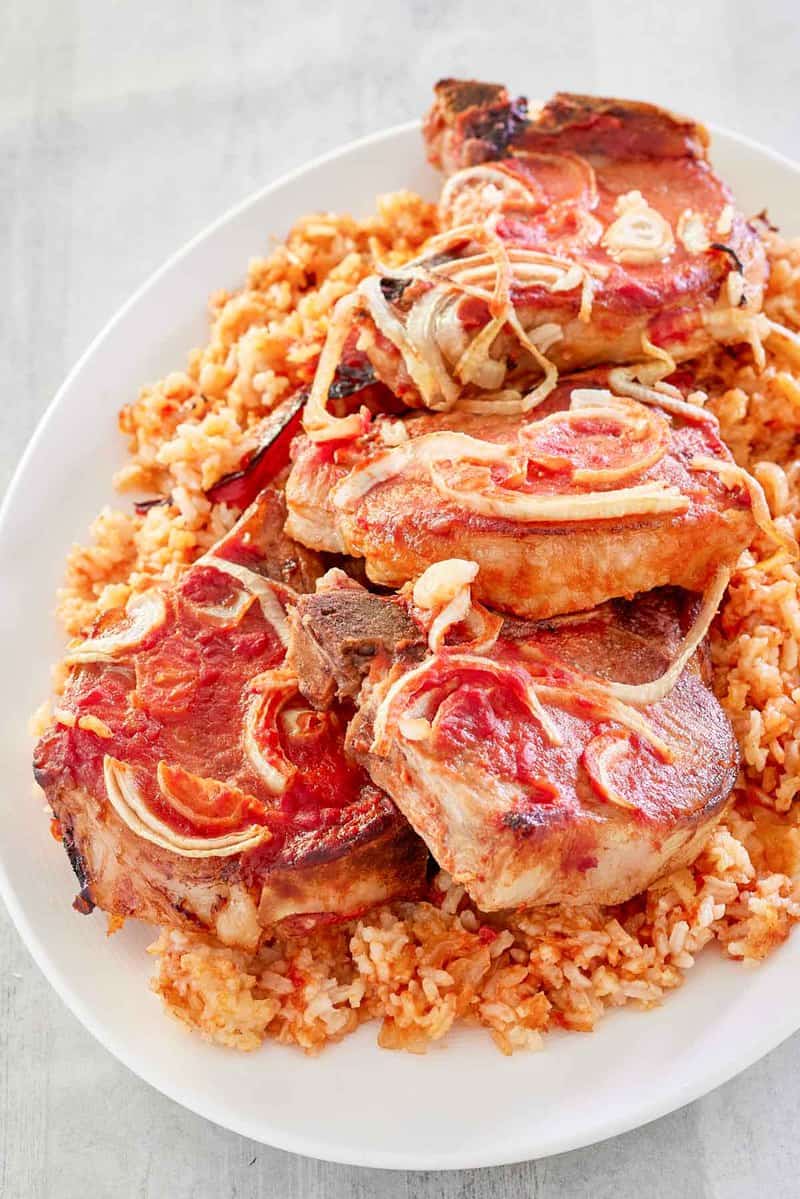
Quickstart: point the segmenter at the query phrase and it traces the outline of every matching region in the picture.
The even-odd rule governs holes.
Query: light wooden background
[[[0,6],[0,269],[3,279],[0,325],[0,489],[4,488],[39,415],[67,370],[107,317],[165,256],[239,198],[292,166],[353,137],[422,113],[436,77],[464,72],[501,80],[536,97],[559,87],[654,99],[743,131],[800,159],[800,10],[797,0],[673,0],[673,4],[640,2],[436,0],[272,3],[267,0],[4,0]],[[248,1142],[184,1111],[133,1077],[93,1041],[50,990],[0,911],[0,1195],[5,1199],[266,1197],[321,1196],[511,1199],[590,1195],[595,1199],[682,1196],[786,1198],[800,1194],[800,1036],[789,1042],[738,1079],[681,1112],[603,1145],[537,1163],[461,1174],[382,1173],[316,1163]],[[798,1003],[799,996],[775,996],[775,1004]]]

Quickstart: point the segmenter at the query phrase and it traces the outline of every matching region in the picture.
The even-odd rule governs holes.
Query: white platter
[[[311,208],[369,212],[376,193],[408,187],[433,195],[436,182],[424,159],[417,124],[387,131],[335,152],[267,188],[221,219],[166,264],[124,307],[93,343],[62,386],[24,455],[0,514],[0,627],[3,669],[0,701],[0,891],[35,960],[72,1011],[107,1049],[155,1088],[212,1121],[263,1142],[306,1155],[368,1166],[415,1169],[461,1168],[505,1163],[579,1147],[640,1125],[697,1098],[748,1066],[800,1027],[800,937],[796,936],[758,969],[747,970],[706,952],[682,990],[653,1012],[622,1011],[608,1016],[592,1036],[551,1034],[542,1053],[505,1058],[478,1031],[460,1030],[423,1058],[378,1050],[371,1025],[315,1059],[273,1044],[250,1056],[210,1047],[164,1016],[159,1000],[148,991],[150,929],[132,924],[108,940],[103,917],[81,918],[69,906],[76,889],[65,855],[54,846],[31,779],[27,718],[48,691],[50,666],[62,644],[53,619],[53,598],[69,543],[85,536],[88,524],[103,504],[114,501],[109,480],[124,456],[115,415],[143,383],[183,365],[186,350],[205,339],[207,294],[240,281],[248,260]],[[748,212],[764,208],[789,232],[800,232],[800,167],[731,133],[716,132],[712,157]]]

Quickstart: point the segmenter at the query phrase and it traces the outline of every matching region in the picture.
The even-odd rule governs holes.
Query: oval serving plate
[[[800,1027],[800,1011],[794,1001],[776,1009],[775,995],[796,996],[800,987],[800,939],[797,935],[755,971],[722,961],[713,951],[702,955],[684,987],[653,1012],[610,1012],[593,1035],[550,1034],[541,1053],[503,1058],[482,1031],[461,1029],[423,1057],[381,1051],[376,1045],[377,1026],[368,1025],[316,1058],[271,1043],[252,1056],[211,1047],[165,1016],[159,1000],[148,990],[149,960],[144,951],[153,931],[134,923],[107,940],[103,918],[84,919],[69,907],[76,888],[65,855],[54,850],[40,802],[33,797],[27,718],[49,690],[49,670],[62,645],[52,612],[66,551],[104,504],[114,501],[110,479],[124,457],[115,414],[142,384],[182,365],[186,351],[206,337],[206,295],[220,287],[238,285],[249,258],[311,208],[367,213],[377,193],[406,187],[434,195],[437,181],[425,162],[416,122],[351,144],[276,182],[228,214],[174,257],[136,293],[91,345],[59,391],[20,463],[0,514],[0,621],[5,679],[14,681],[0,693],[1,818],[0,891],[30,952],[58,993],[92,1034],[126,1066],[172,1099],[215,1122],[259,1141],[310,1156],[367,1166],[410,1169],[463,1168],[501,1164],[576,1148],[638,1126],[697,1098],[745,1068]],[[800,167],[743,138],[717,131],[712,147],[715,164],[733,186],[745,212],[769,208],[771,218],[795,233],[800,205]]]

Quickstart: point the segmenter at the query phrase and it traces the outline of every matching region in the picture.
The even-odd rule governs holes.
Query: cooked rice
[[[734,802],[694,865],[661,880],[621,907],[545,908],[511,916],[486,916],[442,873],[435,882],[436,902],[386,905],[339,929],[302,938],[276,937],[253,957],[177,931],[164,930],[152,950],[158,961],[154,986],[174,1015],[211,1040],[248,1051],[268,1037],[314,1052],[369,1019],[380,1020],[379,1044],[420,1053],[458,1020],[484,1025],[504,1053],[537,1046],[550,1027],[590,1031],[606,1007],[654,1005],[683,980],[701,950],[714,940],[729,958],[755,963],[784,940],[800,915],[800,824],[792,806],[800,790],[800,607],[797,568],[759,542],[743,555],[711,639],[717,691],[734,724],[745,762]],[[412,255],[435,229],[434,207],[408,192],[381,198],[376,216],[362,222],[326,214],[305,219],[270,255],[252,262],[243,291],[213,297],[209,345],[190,354],[187,369],[147,388],[119,417],[133,454],[117,485],[172,495],[172,503],[140,515],[106,509],[92,527],[92,546],[72,549],[59,612],[69,633],[155,580],[173,578],[233,522],[234,512],[208,503],[203,490],[239,462],[257,421],[288,392],[311,381],[332,304],[380,261],[398,262]],[[748,350],[718,349],[696,366],[737,460],[757,473],[775,516],[800,533],[800,363],[769,346],[765,367],[758,371]],[[766,234],[772,270],[766,309],[775,320],[800,329],[800,244]]]

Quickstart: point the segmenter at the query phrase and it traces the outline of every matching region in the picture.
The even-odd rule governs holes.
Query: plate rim
[[[371,1168],[409,1170],[455,1170],[507,1165],[531,1159],[531,1148],[520,1141],[512,1148],[493,1152],[488,1147],[467,1152],[456,1162],[434,1152],[414,1153],[413,1162],[401,1151],[372,1150],[367,1146],[359,1153],[320,1140],[319,1134],[308,1135],[273,1125],[266,1127],[220,1111],[210,1097],[185,1094],[150,1061],[140,1064],[115,1032],[104,1024],[51,958],[45,941],[33,928],[7,874],[4,861],[0,855],[0,894],[22,943],[60,1000],[99,1044],[134,1075],[184,1109],[253,1141],[319,1160]],[[0,506],[0,560],[2,564],[5,527],[16,505],[23,478],[53,417],[65,402],[75,380],[100,346],[147,292],[200,244],[243,213],[310,172],[348,154],[406,135],[422,125],[418,119],[392,125],[335,147],[290,170],[236,202],[167,257],[112,314],[77,359],[41,415],[13,473]],[[702,1078],[673,1084],[657,1092],[651,1102],[640,1104],[636,1114],[626,1111],[584,1122],[582,1133],[553,1135],[534,1149],[536,1159],[586,1147],[646,1125],[714,1091],[778,1047],[800,1027],[800,1010],[794,1015],[788,1002],[780,1013],[759,1024],[754,1035],[731,1052],[717,1068],[704,1071]],[[800,163],[749,136],[709,123],[712,138],[720,135],[800,177]]]

